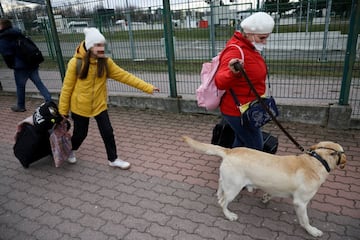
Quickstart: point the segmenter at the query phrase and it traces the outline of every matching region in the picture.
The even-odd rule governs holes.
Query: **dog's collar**
[[[313,157],[317,159],[319,161],[320,161],[327,171],[328,172],[330,172],[330,168],[327,162],[318,154],[313,150],[308,150],[307,153],[308,154]]]

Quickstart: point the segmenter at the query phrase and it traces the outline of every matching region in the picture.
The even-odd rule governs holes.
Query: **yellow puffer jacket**
[[[83,59],[85,57],[86,51],[84,47],[84,41],[77,48],[73,58],[69,61],[60,96],[59,103],[59,112],[63,115],[68,115],[70,111],[81,116],[88,117],[96,116],[107,109],[107,77],[128,85],[147,93],[153,93],[154,86],[133,75],[119,67],[112,59],[108,58],[107,63],[107,73],[101,77],[97,77],[97,62],[96,58],[91,58],[89,67],[88,76],[86,79],[77,79],[77,58]]]

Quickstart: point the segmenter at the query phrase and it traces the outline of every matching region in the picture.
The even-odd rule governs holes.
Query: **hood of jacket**
[[[85,41],[82,41],[76,48],[73,57],[82,59],[85,58],[87,50],[86,51],[85,45]]]
[[[232,37],[229,40],[226,45],[228,46],[229,45],[234,44],[239,46],[243,49],[245,48],[249,50],[254,50],[255,52],[255,48],[254,46],[249,40],[245,38],[241,32],[237,31],[236,31]]]
[[[16,28],[10,27],[11,28],[7,28],[0,30],[0,38],[4,38],[5,37],[9,39],[9,40],[13,40],[23,35],[20,30]]]

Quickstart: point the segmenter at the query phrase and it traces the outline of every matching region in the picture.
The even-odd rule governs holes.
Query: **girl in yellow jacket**
[[[129,73],[121,68],[110,58],[105,57],[105,37],[95,28],[84,28],[85,40],[77,48],[74,57],[69,61],[67,70],[61,91],[59,103],[59,111],[64,117],[68,117],[70,111],[73,122],[72,153],[67,161],[71,163],[75,163],[76,159],[74,151],[78,149],[87,136],[90,117],[94,117],[97,123],[100,133],[105,145],[106,151],[110,166],[125,169],[131,167],[129,163],[118,158],[115,140],[107,109],[107,77],[136,88],[150,94],[160,91],[159,89]],[[79,63],[81,63],[81,68],[78,67]]]

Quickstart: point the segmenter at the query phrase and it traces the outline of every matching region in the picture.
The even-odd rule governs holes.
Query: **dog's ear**
[[[309,150],[313,150],[317,149],[319,144],[316,144],[311,146],[310,145]]]

